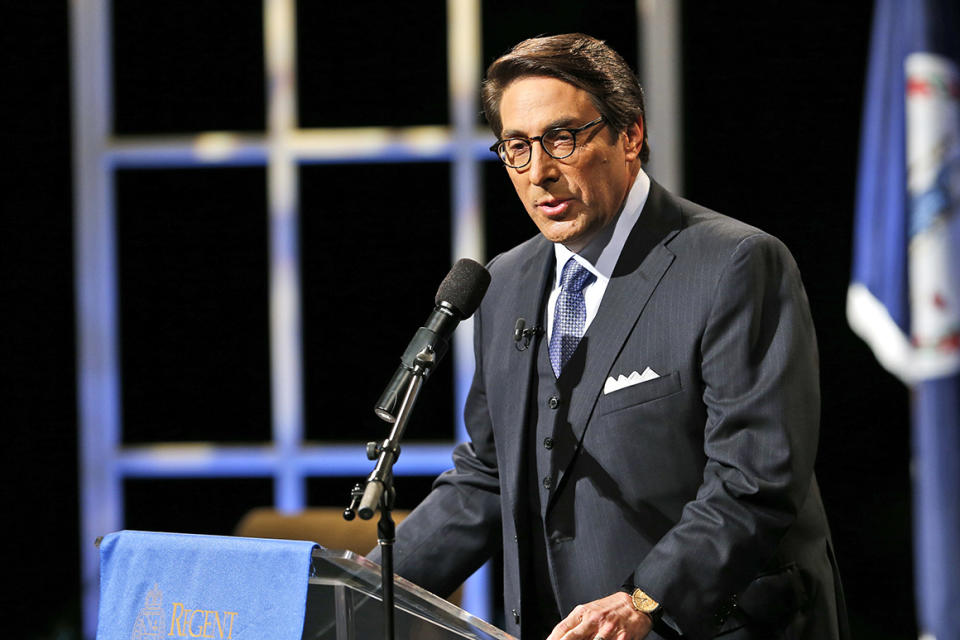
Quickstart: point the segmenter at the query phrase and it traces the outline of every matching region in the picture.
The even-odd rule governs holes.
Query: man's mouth
[[[552,199],[548,200],[544,200],[536,203],[536,207],[548,217],[554,218],[562,216],[566,211],[571,201],[570,199]]]

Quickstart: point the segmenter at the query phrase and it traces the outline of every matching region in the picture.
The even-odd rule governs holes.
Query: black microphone
[[[377,416],[386,422],[394,423],[401,399],[400,394],[408,387],[416,362],[417,355],[427,347],[434,352],[433,367],[440,361],[448,349],[449,339],[459,322],[470,317],[478,307],[489,285],[491,276],[483,266],[472,260],[464,258],[458,260],[439,286],[435,299],[435,307],[422,327],[418,329],[401,357],[401,363],[377,402],[374,409]],[[423,373],[424,380],[429,374],[432,368]]]

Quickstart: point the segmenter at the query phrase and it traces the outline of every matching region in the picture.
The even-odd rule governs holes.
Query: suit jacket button
[[[551,396],[548,400],[548,404],[549,408],[553,409],[557,409],[560,403],[560,400],[558,396]]]
[[[554,441],[552,437],[546,437],[543,442],[543,444],[544,448],[548,450],[552,449],[554,445]]]
[[[544,488],[549,489],[552,487],[552,478],[549,476],[547,476],[543,478],[543,484]]]
[[[512,614],[516,625],[520,623],[520,615],[517,609],[512,609]]]

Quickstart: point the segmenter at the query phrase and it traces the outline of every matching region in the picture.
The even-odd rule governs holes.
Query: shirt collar
[[[579,254],[573,252],[560,242],[554,244],[556,262],[555,279],[555,287],[559,287],[563,267],[571,256],[573,257],[598,278],[609,280],[628,237],[639,217],[649,194],[650,179],[641,168],[629,192],[621,212],[614,222],[589,243]]]

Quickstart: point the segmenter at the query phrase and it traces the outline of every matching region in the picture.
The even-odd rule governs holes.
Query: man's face
[[[561,242],[573,251],[580,251],[596,233],[616,217],[623,205],[639,166],[638,156],[642,134],[639,124],[632,125],[612,142],[609,127],[601,124],[576,134],[576,151],[570,156],[559,161],[546,154],[539,142],[533,142],[530,163],[519,169],[506,169],[526,210],[543,235],[552,242]],[[576,128],[600,117],[587,92],[555,78],[535,76],[516,79],[504,91],[499,105],[503,128],[500,138],[537,136],[554,127]]]

